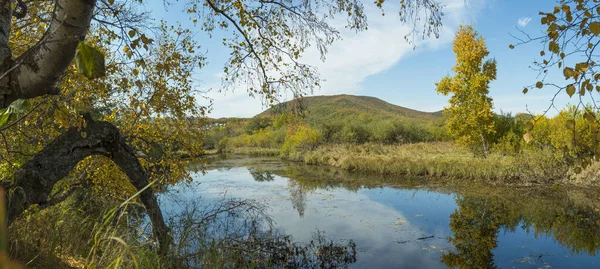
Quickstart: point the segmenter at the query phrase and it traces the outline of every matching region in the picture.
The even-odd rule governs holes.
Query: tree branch
[[[151,221],[154,235],[159,244],[161,254],[167,253],[170,242],[167,228],[152,188],[146,188],[149,184],[148,176],[135,155],[135,150],[127,143],[120,133],[117,127],[107,122],[96,122],[89,116],[84,115],[87,125],[80,130],[74,127],[70,129],[55,139],[26,163],[15,173],[13,182],[9,184],[8,207],[8,226],[13,222],[20,214],[32,205],[36,204],[43,208],[49,203],[53,203],[50,195],[54,185],[60,180],[68,175],[80,161],[89,156],[100,155],[110,158],[129,178],[131,183],[138,191],[143,190],[139,198],[144,205]]]
[[[8,79],[0,80],[0,108],[7,107],[13,100],[37,97],[48,94],[58,94],[58,90],[55,86],[74,58],[78,43],[84,39],[89,28],[96,0],[57,0],[49,28],[39,42],[8,66],[0,69],[0,71],[9,70],[18,64],[16,69],[9,72]],[[2,19],[0,22],[0,55],[2,50],[4,28]],[[5,0],[0,3],[0,9],[4,3],[11,1]]]

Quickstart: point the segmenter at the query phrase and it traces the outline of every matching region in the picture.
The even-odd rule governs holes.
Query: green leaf
[[[10,114],[8,113],[6,113],[6,109],[2,109],[0,115],[0,127],[5,126],[8,121],[10,117]]]
[[[567,128],[573,130],[571,129],[575,129],[575,121],[573,120],[567,120],[566,122],[566,126]]]
[[[87,45],[82,42],[80,42],[77,48],[76,55],[75,59],[78,72],[85,76],[86,78],[91,79],[102,77],[105,75],[105,61],[103,53],[96,48]]]
[[[24,99],[17,99],[7,107],[7,109],[6,113],[13,114],[20,114],[25,112],[29,110],[30,108],[30,103],[28,100]]]
[[[7,124],[12,114],[20,114],[24,113],[28,110],[30,109],[30,104],[28,100],[24,99],[19,99],[14,101],[8,106],[9,107],[0,110],[0,127],[1,127]]]

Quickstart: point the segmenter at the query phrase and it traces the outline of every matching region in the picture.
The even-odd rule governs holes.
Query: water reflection
[[[497,235],[503,222],[503,216],[506,212],[505,208],[500,205],[484,199],[466,198],[461,197],[456,200],[459,207],[451,216],[450,227],[455,236],[448,239],[454,245],[455,250],[442,255],[442,260],[448,267],[471,268],[497,268],[492,251],[497,245]]]
[[[258,199],[272,200],[271,209],[280,227],[300,238],[311,228],[320,228],[341,238],[353,239],[360,246],[364,248],[355,267],[360,268],[390,267],[523,268],[539,267],[569,268],[576,264],[584,268],[598,267],[600,244],[600,204],[596,193],[588,190],[564,188],[558,191],[552,189],[504,187],[479,185],[472,183],[430,181],[422,178],[411,178],[401,179],[382,176],[350,173],[332,168],[283,163],[278,160],[260,159],[259,160],[225,161],[226,167],[238,167],[227,172],[228,182],[222,184],[229,186],[228,193]],[[282,205],[279,197],[290,200],[292,204]],[[288,213],[292,209],[298,213],[296,219]],[[244,180],[249,174],[254,184]],[[231,179],[233,174],[238,179]]]
[[[548,205],[533,202],[533,198],[522,201],[493,197],[460,197],[455,200],[459,208],[450,215],[450,227],[454,235],[448,240],[456,247],[453,251],[442,255],[442,261],[449,267],[472,268],[496,268],[493,250],[497,247],[499,231],[512,232],[522,229],[533,234],[535,238],[551,237],[557,242],[571,255],[596,256],[600,249],[600,217],[597,211],[586,206],[567,202],[561,206],[554,203]],[[548,253],[533,253],[521,259],[522,264],[535,262],[547,265],[551,260],[555,260],[559,257],[545,257]],[[551,263],[556,264],[559,260]]]
[[[190,199],[186,201],[179,201],[178,205],[166,203],[169,207],[169,226],[173,241],[170,248],[169,259],[166,263],[166,268],[346,268],[357,261],[357,245],[351,240],[335,240],[321,230],[313,232],[310,242],[300,242],[274,226],[271,218],[261,204],[251,200],[226,199],[213,203],[207,203],[201,199]]]
[[[264,171],[260,169],[251,167],[252,168],[248,168],[248,170],[255,181],[260,182],[264,182],[273,181],[274,179],[274,174],[270,171]]]
[[[304,216],[305,211],[306,207],[306,200],[304,187],[295,180],[290,180],[288,184],[288,187],[290,195],[290,199],[292,203],[293,208],[297,211],[300,218],[303,218]]]

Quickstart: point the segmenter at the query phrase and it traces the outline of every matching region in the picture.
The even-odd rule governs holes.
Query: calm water
[[[253,199],[266,205],[277,226],[298,241],[308,241],[316,230],[323,231],[334,240],[352,239],[358,246],[357,261],[350,268],[444,268],[453,266],[478,268],[600,268],[600,257],[596,256],[600,247],[600,217],[598,195],[590,192],[563,189],[523,190],[495,187],[456,186],[452,188],[418,179],[402,179],[349,173],[329,168],[284,163],[276,159],[221,159],[206,166],[206,174],[198,173],[194,175],[194,182],[173,187],[178,197],[186,199],[201,197],[206,201],[216,201],[225,198]]]

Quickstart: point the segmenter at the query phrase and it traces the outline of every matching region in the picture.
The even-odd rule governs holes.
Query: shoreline
[[[465,149],[459,148],[448,142],[432,142],[397,145],[386,145],[372,144],[354,145],[350,144],[322,145],[310,150],[293,152],[287,155],[281,155],[279,149],[252,147],[227,149],[223,154],[228,154],[252,156],[276,156],[284,160],[312,165],[334,167],[353,172],[361,172],[397,176],[412,176],[438,178],[448,178],[452,180],[464,180],[472,182],[482,182],[493,185],[532,186],[538,186],[569,185],[583,187],[600,187],[600,162],[596,162],[579,174],[575,174],[572,168],[556,153],[546,150],[525,151],[512,155],[492,154],[486,158],[475,157]]]

